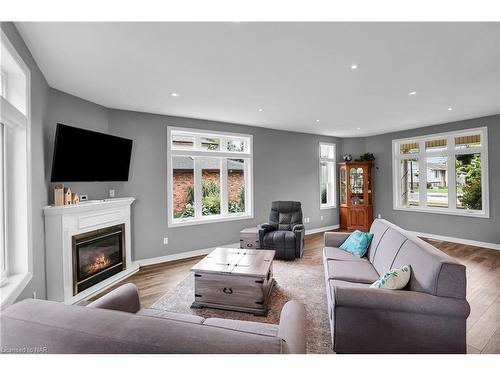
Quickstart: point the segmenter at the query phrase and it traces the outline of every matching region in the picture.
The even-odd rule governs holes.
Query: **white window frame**
[[[11,55],[25,76],[26,92],[25,98],[26,102],[26,113],[22,113],[5,98],[5,92],[0,96],[1,114],[0,120],[4,125],[4,139],[6,147],[2,147],[4,151],[4,184],[3,189],[4,195],[5,253],[6,267],[4,271],[5,283],[0,286],[0,310],[14,302],[24,289],[33,276],[32,231],[31,174],[31,75],[30,70],[2,30],[1,35],[1,42]],[[15,199],[10,198],[15,190]],[[7,84],[4,75],[4,83]]]
[[[333,143],[319,142],[318,150],[319,160],[318,164],[319,172],[319,190],[318,188],[319,194],[319,198],[320,210],[323,210],[336,208],[337,197],[336,186],[337,176],[336,153],[336,145]],[[330,203],[323,204],[321,201],[321,162],[330,162],[333,164],[332,181],[331,180],[332,188],[332,195]],[[329,146],[333,147],[333,158],[321,158],[321,146]]]
[[[253,190],[253,136],[249,134],[244,134],[168,126],[167,129],[167,184],[168,190],[167,195],[168,223],[168,227],[177,227],[240,220],[250,219],[254,218]],[[195,218],[174,218],[173,201],[173,177],[172,156],[184,156],[217,158],[221,158],[220,175],[220,186],[221,214],[202,216],[201,211],[202,204],[201,193],[201,169],[197,168],[195,162],[194,166]],[[237,213],[227,213],[227,206],[228,202],[227,195],[227,163],[222,162],[226,159],[245,159],[244,179],[245,193],[245,212]],[[176,149],[172,147],[172,136],[175,134],[184,134],[188,136],[194,136],[194,145],[193,149]],[[201,137],[211,137],[220,138],[220,146],[219,150],[205,150],[201,148]],[[231,139],[241,139],[244,143],[244,148],[243,152],[226,150],[227,141]]]
[[[487,127],[480,127],[478,128],[468,129],[428,135],[394,140],[392,142],[393,194],[393,209],[397,210],[434,213],[438,214],[453,215],[483,218],[489,218],[489,185],[488,162],[488,140]],[[457,155],[463,155],[465,154],[480,154],[481,158],[482,210],[460,209],[456,207],[456,180],[455,159]],[[435,157],[440,156],[447,157],[448,191],[448,208],[427,207],[427,186],[426,159],[429,157]],[[419,171],[419,206],[404,206],[400,204],[401,188],[400,183],[401,177],[400,164],[401,160],[410,159],[418,158]],[[466,136],[469,135],[480,135],[481,139],[481,146],[472,148],[455,149],[455,137]],[[445,150],[434,150],[426,151],[424,142],[437,139],[447,139],[447,145]],[[401,154],[400,149],[400,145],[407,143],[419,143],[419,152],[405,154]]]
[[[1,80],[0,87],[0,96],[2,97],[6,97],[7,87],[7,76],[5,72],[1,70],[0,71],[0,82]]]

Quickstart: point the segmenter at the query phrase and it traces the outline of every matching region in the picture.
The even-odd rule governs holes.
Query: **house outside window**
[[[172,227],[253,218],[252,190],[253,166],[252,135],[227,133],[184,128],[167,127],[168,137],[168,226]]]
[[[327,209],[336,207],[335,186],[336,177],[335,167],[336,163],[335,156],[335,145],[321,142],[319,145],[319,183],[320,209]]]
[[[394,209],[480,217],[489,217],[487,127],[431,135],[413,138],[394,140],[392,145],[393,165],[393,203]]]

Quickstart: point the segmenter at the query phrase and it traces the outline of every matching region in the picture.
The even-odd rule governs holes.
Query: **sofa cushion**
[[[407,239],[405,235],[397,230],[393,228],[389,228],[381,239],[378,246],[376,251],[372,259],[372,263],[375,268],[379,274],[383,274],[391,269],[395,258],[400,249],[403,244]]]
[[[366,256],[367,256],[370,262],[373,262],[373,258],[378,246],[380,241],[389,227],[386,223],[380,220],[375,220],[372,224],[370,229],[370,233],[374,235],[370,244],[368,248]]]
[[[159,318],[192,323],[201,324],[203,323],[205,319],[201,317],[194,315],[175,313],[157,309],[145,308],[140,310],[135,314],[139,315]]]
[[[327,273],[328,279],[342,280],[346,281],[364,283],[372,283],[379,278],[379,275],[373,266],[368,262],[352,261],[327,260]]]
[[[335,260],[351,261],[355,261],[368,262],[368,259],[365,257],[361,257],[361,258],[353,255],[345,251],[335,247],[325,247],[323,251],[323,255],[324,259]]]
[[[412,272],[408,286],[408,289],[419,292],[423,292],[445,297],[462,298],[466,298],[466,271],[464,266],[446,254],[440,251],[431,245],[413,235],[408,235],[409,240],[404,243],[394,260],[393,267],[400,267],[406,264],[411,266]]]
[[[264,323],[247,321],[235,320],[224,319],[218,318],[209,318],[204,321],[204,325],[216,327],[238,331],[244,332],[275,337],[278,335],[278,326],[273,324]]]

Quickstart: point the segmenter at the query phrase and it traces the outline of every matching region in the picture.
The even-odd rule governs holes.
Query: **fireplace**
[[[121,224],[77,235],[72,237],[73,257],[73,296],[92,286],[126,269],[124,247],[125,224]]]

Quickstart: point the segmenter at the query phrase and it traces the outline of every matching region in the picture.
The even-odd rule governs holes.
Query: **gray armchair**
[[[301,202],[285,201],[276,201],[272,203],[271,212],[269,218],[269,222],[261,225],[259,231],[259,238],[262,249],[271,249],[276,250],[276,259],[293,260],[301,257],[303,252],[304,236],[305,231],[302,221]]]

